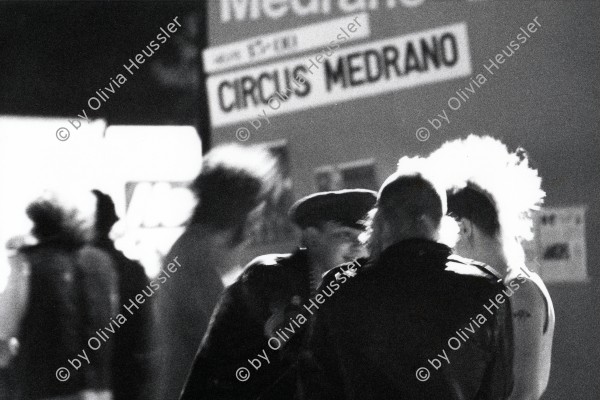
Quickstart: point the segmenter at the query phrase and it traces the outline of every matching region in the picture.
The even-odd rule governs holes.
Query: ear
[[[470,220],[466,218],[462,218],[458,223],[459,224],[460,232],[461,235],[467,238],[472,238],[472,237],[474,233],[474,228],[473,224]]]

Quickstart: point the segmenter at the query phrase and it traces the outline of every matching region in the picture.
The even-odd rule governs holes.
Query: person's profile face
[[[345,226],[336,222],[329,221],[324,224],[320,230],[320,240],[321,256],[325,265],[329,269],[344,263],[351,262],[356,259],[368,256],[365,245],[358,239],[363,230]]]
[[[454,252],[459,255],[463,257],[472,259],[476,259],[476,255],[474,253],[474,249],[472,243],[467,234],[464,227],[461,219],[456,219],[459,227],[458,239],[454,247]]]
[[[382,236],[383,226],[382,228],[383,221],[381,216],[381,212],[376,208],[375,208],[369,212],[369,220],[368,227],[365,233],[367,250],[370,254],[368,255],[373,258],[377,258],[383,250],[383,241]]]

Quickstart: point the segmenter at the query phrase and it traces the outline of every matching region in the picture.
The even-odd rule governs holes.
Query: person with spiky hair
[[[434,165],[444,181],[448,192],[448,213],[458,221],[460,231],[455,250],[459,255],[489,264],[502,275],[506,289],[504,293],[512,302],[515,350],[514,361],[515,380],[511,400],[538,400],[548,385],[555,320],[553,305],[548,291],[540,277],[525,266],[525,258],[521,242],[532,238],[532,212],[538,209],[545,196],[537,170],[530,167],[527,154],[521,149],[511,153],[502,142],[493,138],[470,135],[465,139],[448,142],[430,155],[429,161]]]
[[[225,287],[222,278],[237,266],[238,253],[248,242],[252,229],[279,181],[277,161],[265,147],[229,144],[216,147],[204,156],[200,173],[190,186],[197,198],[198,202],[183,233],[172,246],[164,260],[177,260],[182,271],[160,287],[157,297],[158,341],[162,353],[157,380],[157,400],[178,400],[202,338],[207,328],[214,308]]]

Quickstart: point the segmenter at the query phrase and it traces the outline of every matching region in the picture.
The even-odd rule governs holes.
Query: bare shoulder
[[[538,280],[541,282],[540,278],[533,272],[527,271],[527,273],[523,272],[518,274],[509,275],[506,280],[506,285],[514,291],[511,301],[512,307],[513,319],[518,323],[529,321],[535,321],[540,325],[544,325],[547,318],[548,312],[547,300],[544,297],[544,292],[540,286]]]

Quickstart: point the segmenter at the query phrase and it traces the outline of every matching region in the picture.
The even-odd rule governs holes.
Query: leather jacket
[[[490,267],[453,255],[447,246],[427,240],[409,239],[398,243],[386,249],[379,258],[362,266],[357,273],[320,307],[315,319],[310,344],[312,356],[303,371],[303,383],[307,399],[349,399],[496,400],[509,398],[512,387],[512,328],[510,304],[503,292],[504,286]],[[327,287],[337,274],[333,270],[324,279],[321,287]]]
[[[311,316],[302,306],[308,302],[311,290],[309,266],[305,250],[301,249],[292,254],[276,254],[259,257],[250,263],[236,282],[227,288],[213,314],[209,328],[200,347],[180,400],[201,399],[281,399],[290,400],[294,399],[298,374],[297,370],[299,353],[306,339],[307,321],[301,323],[295,318],[302,312],[307,318]],[[236,378],[239,368],[246,368],[249,376],[246,380]]]

